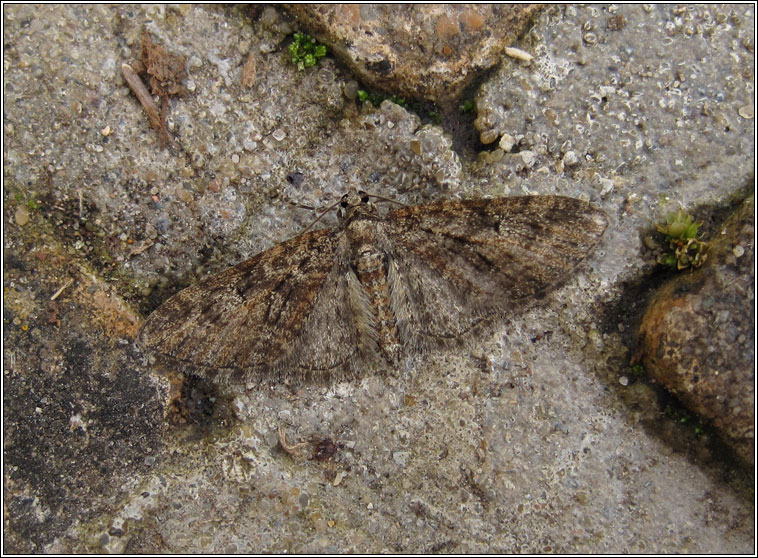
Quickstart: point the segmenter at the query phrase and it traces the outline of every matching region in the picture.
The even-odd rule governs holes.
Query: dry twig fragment
[[[534,57],[529,53],[523,50],[513,47],[505,47],[504,52],[507,56],[523,61],[527,62],[531,61]]]
[[[73,278],[68,281],[62,286],[51,296],[50,301],[53,301],[60,296],[62,292],[74,282]]]
[[[244,65],[242,69],[242,76],[241,83],[244,88],[249,88],[255,83],[256,77],[256,60],[253,51],[251,51],[248,56],[247,60]]]
[[[181,82],[188,76],[185,69],[186,60],[184,56],[175,55],[168,52],[162,47],[153,43],[148,33],[143,31],[142,42],[141,61],[145,68],[146,73],[150,76],[149,82],[152,94],[161,96],[162,104],[160,114],[145,85],[130,65],[122,64],[122,73],[127,82],[146,110],[151,126],[158,130],[162,146],[168,144],[173,147],[173,141],[166,127],[166,121],[168,110],[168,95],[182,95],[186,92]]]
[[[173,145],[173,141],[171,137],[163,124],[158,108],[149,92],[141,79],[129,64],[122,64],[122,74],[127,83],[146,111],[151,126],[159,132],[162,142],[168,143],[169,145]]]

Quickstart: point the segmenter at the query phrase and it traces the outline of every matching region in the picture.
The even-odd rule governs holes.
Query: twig
[[[173,140],[166,130],[161,114],[146,87],[141,79],[128,64],[122,64],[121,68],[123,77],[140,102],[147,113],[148,119],[152,127],[158,131],[162,141],[166,141],[173,148]]]
[[[131,257],[140,254],[148,249],[153,246],[154,242],[142,242],[140,245],[133,248],[130,251],[127,255],[127,257]]]
[[[72,278],[61,287],[51,296],[50,301],[53,301],[60,296],[62,292],[74,282],[74,278]]]

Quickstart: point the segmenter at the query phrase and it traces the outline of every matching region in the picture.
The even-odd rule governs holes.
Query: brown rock
[[[392,4],[328,5],[299,4],[288,6],[289,11],[296,17],[305,30],[313,35],[354,71],[367,86],[411,98],[442,102],[455,100],[478,73],[498,63],[503,49],[518,37],[539,5],[450,4],[404,5]]]
[[[747,463],[754,463],[754,283],[754,211],[752,195],[729,219],[717,233],[705,266],[693,272],[681,274],[663,285],[648,306],[640,328],[641,362],[650,375],[678,396],[689,409],[712,422],[739,456]]]

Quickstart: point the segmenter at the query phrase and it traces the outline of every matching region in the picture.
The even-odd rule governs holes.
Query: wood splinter
[[[173,148],[175,143],[165,127],[165,123],[157,106],[142,80],[129,64],[124,63],[121,68],[123,77],[142,105],[146,112],[151,126],[158,131],[162,144],[167,144]]]

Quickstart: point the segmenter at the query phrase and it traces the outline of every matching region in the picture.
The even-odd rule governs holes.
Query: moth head
[[[369,214],[376,214],[376,209],[370,200],[371,196],[364,191],[351,189],[349,192],[343,195],[338,205],[337,213],[338,217],[341,221],[349,218],[356,214],[366,215]]]

